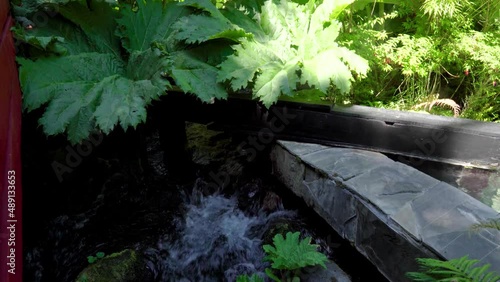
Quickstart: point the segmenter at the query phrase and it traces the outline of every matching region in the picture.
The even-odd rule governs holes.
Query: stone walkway
[[[492,265],[491,269],[500,273],[500,231],[488,229],[484,229],[479,232],[472,232],[470,228],[475,223],[500,217],[496,211],[454,187],[439,181],[407,165],[393,161],[380,153],[352,149],[328,147],[319,145],[284,141],[279,141],[271,153],[273,164],[274,174],[297,195],[301,197],[340,234],[354,244],[358,250],[371,260],[390,281],[408,281],[404,276],[406,272],[418,270],[415,258],[422,257],[437,257],[447,259],[459,258],[465,255]]]

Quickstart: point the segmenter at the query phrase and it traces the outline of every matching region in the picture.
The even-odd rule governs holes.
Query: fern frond
[[[460,115],[461,107],[454,100],[450,99],[435,99],[429,102],[426,102],[415,105],[414,108],[418,108],[423,107],[429,111],[431,111],[433,106],[437,105],[438,106],[450,108],[453,112],[454,113],[454,117],[458,117]]]
[[[450,99],[437,99],[433,101],[432,101],[429,106],[429,111],[433,109],[431,108],[435,105],[437,105],[443,107],[447,107],[453,110],[454,114],[454,117],[458,117],[460,113],[461,108],[454,100]]]
[[[475,266],[480,260],[470,259],[465,255],[464,257],[447,261],[443,261],[427,258],[418,258],[417,261],[420,264],[421,272],[411,272],[407,273],[407,277],[414,281],[423,282],[459,281],[468,282],[496,282],[500,280],[500,276],[494,272],[487,272],[491,265],[487,264],[480,266]]]
[[[472,225],[471,228],[472,231],[478,231],[481,229],[488,228],[493,229],[500,230],[500,219],[491,219],[491,220],[484,222],[482,222]]]

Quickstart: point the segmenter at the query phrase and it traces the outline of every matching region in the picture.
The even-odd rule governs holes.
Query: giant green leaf
[[[299,80],[296,74],[298,67],[296,63],[292,62],[284,66],[277,62],[272,62],[266,65],[266,69],[257,78],[255,82],[254,91],[255,91],[254,96],[259,97],[262,102],[268,107],[278,100],[281,93],[291,96],[296,89],[296,85],[299,81]]]
[[[85,52],[91,52],[95,50],[84,33],[76,26],[59,17],[49,17],[44,25],[38,26],[31,29],[17,28],[14,31],[14,35],[17,39],[43,51],[60,55],[64,54],[73,55]]]
[[[95,129],[108,133],[118,124],[126,130],[129,126],[135,127],[146,119],[146,106],[153,100],[163,94],[168,83],[161,76],[161,72],[166,64],[165,59],[150,49],[143,52],[132,53],[128,66],[111,54],[88,53],[59,57],[44,58],[33,61],[19,58],[20,68],[20,80],[23,91],[24,106],[28,110],[33,110],[47,104],[47,108],[40,121],[46,134],[51,135],[67,132],[69,141],[76,143],[85,138]],[[131,65],[135,68],[135,72],[130,71]]]
[[[252,35],[251,37],[256,38],[257,41],[264,41],[266,36],[264,31],[262,30],[262,26],[255,21],[250,13],[246,12],[232,6],[228,6],[224,8],[221,12],[225,18],[226,18],[232,23],[240,27],[248,33]],[[250,35],[245,37],[250,38]]]
[[[121,18],[117,26],[116,21],[119,14],[114,8],[115,4],[101,1],[70,1],[58,7],[61,13],[49,19],[46,25],[29,30],[18,29],[16,36],[22,41],[39,50],[39,55],[27,59],[19,58],[20,70],[19,70],[25,109],[29,111],[45,106],[45,112],[39,121],[47,135],[66,133],[71,142],[76,143],[87,137],[94,129],[107,133],[119,125],[125,130],[129,127],[135,127],[146,120],[146,107],[151,101],[160,97],[170,85],[162,75],[172,67],[172,58],[165,52],[167,39],[172,31],[172,24],[188,10],[173,3],[165,5],[158,1],[138,1],[139,10],[135,12],[129,9],[122,9]],[[120,47],[120,37],[115,34],[118,26],[125,46],[130,52],[126,55]],[[211,77],[215,80],[216,75],[210,72]],[[192,65],[189,70],[196,70]]]
[[[219,99],[224,99],[227,97],[227,93],[221,84],[217,82],[217,68],[206,63],[186,51],[181,51],[174,54],[175,59],[171,73],[172,76],[175,81],[177,86],[181,88],[186,93],[193,93],[204,102],[209,102],[216,98]]]
[[[240,44],[233,47],[235,53],[219,65],[220,70],[218,80],[222,82],[227,81],[234,90],[253,85],[254,96],[259,98],[265,105],[269,106],[276,101],[281,94],[292,95],[299,84],[317,88],[325,94],[333,83],[342,93],[350,90],[353,71],[363,76],[368,70],[368,62],[346,48],[339,47],[335,40],[339,36],[340,23],[333,18],[350,4],[353,0],[325,0],[318,5],[312,0],[304,6],[284,0],[277,2],[269,0],[264,3],[260,13],[254,18],[265,35],[245,40]],[[243,25],[251,29],[256,30],[253,26],[241,21]]]
[[[248,83],[252,82],[257,72],[261,69],[268,63],[279,59],[263,45],[256,42],[252,44],[244,42],[243,44],[234,46],[235,55],[229,56],[225,61],[220,64],[220,70],[218,74],[218,81],[230,81],[231,88],[235,91],[240,90],[248,85]],[[247,48],[252,48],[251,50],[247,50]],[[260,56],[256,56],[257,52]]]
[[[250,37],[252,33],[247,33],[241,28],[231,22],[210,0],[189,0],[179,3],[179,5],[193,8],[201,13],[185,16],[175,23],[174,28],[180,31],[175,34],[175,38],[191,44],[194,43],[201,43],[209,40],[222,38],[238,42],[243,37]]]
[[[105,77],[121,72],[122,63],[109,54],[87,53],[83,53],[78,55],[45,58],[34,61],[23,59],[18,59],[20,66],[20,81],[23,91],[24,107],[28,110],[33,110],[52,100],[57,96],[75,95],[87,92],[91,86]]]
[[[136,51],[143,51],[149,48],[152,42],[166,42],[174,30],[173,25],[178,19],[188,14],[189,11],[186,7],[180,6],[173,2],[170,2],[165,5],[160,0],[152,0],[148,1],[137,1],[138,10],[134,11],[131,6],[121,9],[122,17],[116,21],[122,26],[117,33],[124,40],[124,46],[129,52]]]
[[[227,22],[222,21],[219,19],[202,15],[192,15],[181,18],[175,26],[179,31],[175,36],[176,39],[184,41],[189,44],[206,42],[206,41],[214,39],[228,39],[237,42],[243,37],[250,36],[244,30]]]
[[[164,78],[162,74],[171,65],[170,58],[162,54],[157,50],[151,48],[141,52],[139,51],[134,51],[129,57],[128,63],[126,69],[126,77],[133,80],[148,80],[159,89],[165,90],[170,84],[167,79]]]
[[[68,4],[60,6],[59,11],[63,16],[74,23],[79,26],[92,43],[95,51],[103,53],[112,53],[119,58],[120,48],[119,50],[120,43],[118,38],[114,35],[116,28],[116,24],[115,20],[118,12],[114,9],[112,5],[101,0],[94,0],[89,2],[91,4],[87,6],[86,2],[69,2]]]
[[[113,129],[118,122],[125,131],[129,126],[135,127],[140,123],[146,121],[146,106],[152,99],[151,94],[157,94],[158,92],[155,86],[148,80],[135,81],[119,76],[105,78],[101,83],[103,87],[99,88],[102,93],[101,101],[94,114],[98,126],[103,132],[108,133]]]

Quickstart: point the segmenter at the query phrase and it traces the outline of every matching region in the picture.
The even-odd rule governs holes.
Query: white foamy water
[[[237,276],[241,274],[261,273],[264,278],[264,270],[267,264],[262,262],[264,255],[261,244],[263,234],[273,220],[285,217],[295,217],[295,212],[280,210],[268,215],[260,211],[256,216],[247,215],[237,207],[237,198],[226,198],[220,194],[206,197],[200,196],[191,197],[187,206],[187,213],[182,222],[181,232],[179,238],[172,242],[168,240],[161,240],[158,245],[158,249],[149,249],[146,255],[156,257],[156,262],[154,266],[158,281],[235,281]]]

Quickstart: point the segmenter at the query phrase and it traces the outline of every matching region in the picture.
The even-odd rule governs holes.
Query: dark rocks
[[[271,191],[266,191],[266,192],[262,200],[262,210],[269,213],[275,211],[279,209],[283,206],[281,198],[275,193]]]

